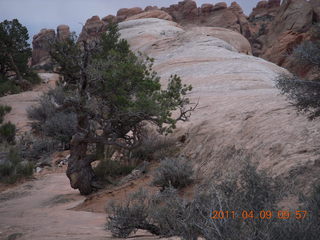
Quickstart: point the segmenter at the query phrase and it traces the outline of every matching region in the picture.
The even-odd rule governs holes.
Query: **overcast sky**
[[[161,7],[166,7],[179,1],[177,0],[0,0],[0,22],[6,19],[10,20],[16,18],[25,26],[28,28],[30,37],[39,32],[43,28],[51,28],[55,29],[60,24],[65,24],[69,25],[72,31],[80,32],[82,27],[86,20],[93,15],[97,15],[101,18],[110,14],[115,15],[118,9],[122,8],[139,7],[144,7],[150,5],[155,5]],[[248,15],[259,0],[237,0],[247,15]],[[224,0],[196,0],[199,7],[204,3],[216,3]],[[231,2],[233,0],[225,0],[229,6]]]

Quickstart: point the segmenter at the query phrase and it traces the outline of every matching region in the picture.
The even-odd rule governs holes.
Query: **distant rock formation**
[[[166,8],[161,8],[161,10],[165,11],[170,14],[173,18],[173,20],[184,26],[185,25],[192,25],[214,27],[221,27],[230,29],[238,32],[242,34],[246,37],[250,37],[249,25],[241,7],[234,1],[229,8],[228,8],[226,3],[222,2],[215,4],[204,4],[199,8],[194,0],[185,0]]]
[[[125,21],[137,19],[148,18],[156,18],[170,21],[174,21],[173,20],[172,16],[165,12],[160,10],[148,10],[150,11],[146,11],[139,14],[137,14],[127,18],[126,19]]]
[[[33,48],[32,55],[32,65],[35,66],[39,66],[50,65],[51,61],[49,53],[49,43],[57,39],[59,40],[63,40],[70,36],[70,31],[69,26],[65,25],[59,25],[57,28],[57,35],[54,29],[43,29],[36,35],[34,35],[32,43]]]
[[[32,65],[36,65],[42,63],[48,62],[50,57],[49,54],[49,42],[54,40],[56,37],[55,31],[52,29],[42,29],[38,34],[33,37],[32,46],[33,46],[32,57]]]
[[[142,13],[144,11],[140,8],[136,7],[137,8],[123,8],[119,10],[118,9],[117,16],[117,21],[119,22],[123,21],[129,17]]]
[[[308,76],[307,72],[302,73],[297,67],[297,65],[294,60],[290,55],[293,49],[304,41],[310,39],[310,31],[314,23],[319,23],[320,3],[318,0],[312,0],[308,1],[304,0],[284,0],[280,7],[280,0],[271,0],[267,1],[260,1],[249,16],[251,36],[249,39],[252,44],[254,56],[256,55],[266,59],[286,68],[300,75]]]
[[[79,36],[79,41],[89,39],[89,40],[94,39],[100,36],[101,33],[106,31],[107,24],[108,20],[111,21],[112,21],[112,17],[108,16],[102,20],[98,17],[100,16],[94,16],[89,19],[86,22],[82,29],[82,31]]]
[[[68,25],[59,25],[57,28],[57,39],[62,40],[63,40],[67,39],[70,35],[70,29]]]
[[[230,6],[223,2],[212,4],[207,3],[197,7],[196,1],[190,0],[185,0],[172,5],[160,9],[156,6],[148,6],[144,9],[138,7],[132,8],[123,8],[118,10],[116,16],[110,15],[106,16],[101,19],[96,15],[87,20],[80,34],[79,40],[90,39],[94,39],[105,31],[109,22],[120,22],[145,18],[156,18],[175,22],[186,28],[198,26],[207,27],[217,27],[226,28],[240,33],[249,40],[252,48],[252,54],[266,59],[286,68],[300,75],[308,76],[308,71],[301,72],[297,67],[290,55],[293,49],[302,42],[311,38],[310,30],[313,24],[320,22],[320,0],[283,0],[281,5],[281,0],[267,0],[258,2],[250,15],[246,16],[238,3],[232,2]],[[34,50],[32,64],[37,64],[48,57],[46,39],[55,38],[62,39],[71,34],[67,25],[60,25],[57,30],[57,36],[54,36],[54,30],[44,30],[34,37]]]

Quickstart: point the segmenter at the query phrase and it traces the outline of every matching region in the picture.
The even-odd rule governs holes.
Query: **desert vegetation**
[[[281,182],[270,178],[265,172],[259,171],[250,163],[248,154],[239,158],[243,160],[239,171],[232,173],[229,178],[219,182],[213,179],[202,184],[195,189],[192,198],[185,198],[176,187],[170,186],[153,195],[141,190],[133,194],[123,203],[110,202],[107,208],[108,215],[106,228],[112,232],[115,237],[126,238],[139,229],[143,229],[160,236],[167,237],[177,236],[187,240],[194,240],[200,237],[210,240],[215,239],[261,239],[265,240],[272,239],[286,240],[293,239],[318,239],[319,230],[319,187],[315,187],[313,193],[308,196],[301,197],[301,209],[305,209],[309,215],[304,219],[297,219],[293,217],[286,219],[277,218],[277,202],[284,197],[284,190]],[[243,211],[250,212],[256,216],[258,212],[268,211],[273,214],[273,218],[259,218],[248,215],[243,219]],[[236,217],[227,214],[232,212],[236,212]],[[224,217],[219,213],[218,217],[214,212],[222,212]]]
[[[28,42],[29,37],[27,28],[22,25],[16,18],[11,21],[5,20],[0,23],[0,43],[1,47],[0,54],[0,96],[7,94],[17,93],[22,90],[30,89],[31,86],[40,82],[40,79],[36,73],[32,70],[28,64],[28,61],[31,56],[31,49]]]
[[[161,161],[160,166],[156,169],[154,179],[152,183],[156,186],[161,187],[162,191],[169,187],[172,187],[177,189],[182,188],[192,183],[193,171],[191,163],[187,160],[183,158],[166,158]]]
[[[290,74],[283,74],[279,75],[276,79],[276,85],[281,91],[281,93],[286,95],[291,103],[296,107],[298,111],[308,114],[309,119],[313,119],[320,116],[320,41],[316,38],[309,41],[304,42],[294,49],[292,55],[296,60],[300,64],[305,67],[312,66],[314,70],[314,79],[310,80],[306,79],[302,79],[297,76]],[[314,25],[314,37],[319,35],[320,30],[319,25]]]
[[[29,117],[34,120],[33,129],[45,136],[58,140],[70,147],[71,156],[69,160],[67,173],[72,187],[80,190],[80,194],[89,194],[95,189],[97,178],[91,166],[91,162],[98,160],[97,153],[104,151],[105,146],[111,145],[123,149],[131,150],[137,148],[141,144],[146,123],[153,125],[160,134],[169,134],[176,126],[177,121],[185,121],[196,106],[189,107],[190,102],[186,95],[191,90],[191,86],[184,85],[178,75],[171,76],[166,89],[162,89],[157,74],[152,70],[153,60],[147,57],[136,55],[130,50],[127,42],[120,38],[116,24],[109,24],[107,32],[99,39],[88,41],[79,41],[75,35],[63,41],[58,40],[52,43],[50,53],[52,58],[59,67],[59,73],[64,77],[57,89],[50,91],[41,98],[40,105],[29,110]],[[140,153],[136,150],[134,154],[140,154],[147,151],[140,149]],[[111,164],[103,161],[99,164]],[[96,152],[88,151],[95,148]],[[176,113],[173,117],[172,112]]]

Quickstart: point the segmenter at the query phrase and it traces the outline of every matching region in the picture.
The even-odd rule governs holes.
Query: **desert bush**
[[[297,76],[285,74],[279,74],[275,80],[276,84],[276,87],[280,89],[282,94],[286,95],[289,101],[296,107],[299,112],[307,113],[309,118],[313,119],[320,116],[320,81],[310,81],[299,79]]]
[[[300,63],[305,64],[309,64],[313,65],[320,66],[320,42],[318,41],[304,41],[293,50],[293,52],[292,56],[296,58]]]
[[[68,144],[75,133],[76,131],[76,126],[77,118],[76,114],[72,113],[65,113],[61,112],[55,114],[50,118],[46,120],[42,127],[44,135],[56,139],[65,144]]]
[[[270,178],[263,172],[258,172],[255,167],[248,163],[244,163],[237,174],[229,175],[231,177],[221,182],[209,182],[198,187],[192,199],[184,199],[178,191],[170,186],[163,191],[151,196],[137,194],[132,196],[123,204],[117,204],[113,203],[112,207],[108,209],[110,216],[108,219],[107,228],[117,237],[128,237],[130,234],[138,229],[152,230],[154,234],[167,237],[177,236],[187,240],[194,240],[200,237],[210,240],[235,240],[242,239],[263,240],[318,239],[319,231],[318,211],[314,206],[319,207],[320,194],[319,188],[307,202],[307,206],[313,206],[312,211],[317,211],[317,217],[311,218],[304,222],[300,220],[279,220],[275,217],[269,220],[253,218],[243,219],[237,214],[235,218],[229,217],[219,219],[212,219],[214,210],[220,211],[233,211],[240,215],[243,210],[248,211],[252,210],[256,213],[263,210],[275,211],[277,201],[282,198],[281,189],[278,182]],[[305,233],[306,230],[310,230],[310,233]]]
[[[32,85],[39,84],[41,83],[41,79],[37,73],[32,70],[30,70],[25,74],[24,79],[31,83]]]
[[[108,221],[106,225],[106,229],[110,230],[114,237],[119,237],[126,238],[132,233],[140,229],[144,229],[149,231],[154,234],[159,235],[159,228],[155,225],[149,222],[148,216],[149,206],[148,201],[149,203],[148,195],[146,192],[140,189],[138,192],[129,196],[127,201],[122,204],[117,204],[114,202],[110,202],[107,211],[111,213],[108,217]]]
[[[164,189],[171,186],[178,189],[186,186],[192,183],[192,177],[193,173],[192,166],[186,159],[180,158],[167,158],[163,160],[162,160],[159,167],[156,169],[155,176],[153,180],[153,185],[158,186]]]
[[[33,130],[46,136],[57,140],[64,144],[68,144],[76,131],[77,118],[76,114],[69,109],[64,108],[64,111],[61,111],[61,106],[65,100],[65,95],[62,91],[62,89],[58,87],[58,88],[51,90],[40,98],[40,105],[31,107],[27,110],[28,116],[31,120],[35,120],[32,124]]]
[[[154,160],[158,160],[161,158],[168,157],[172,157],[177,151],[176,141],[172,138],[162,136],[154,132],[146,130],[143,136],[141,143],[137,148],[133,149],[130,153],[130,158],[133,158],[146,161]]]
[[[6,161],[1,163],[0,166],[0,181],[7,183],[14,183],[20,179],[25,178],[32,176],[34,167],[33,163],[29,161],[22,161],[21,155],[19,151],[15,148],[11,148],[9,152],[8,153],[7,159]]]
[[[4,118],[5,115],[10,112],[12,108],[9,106],[4,105],[0,105],[0,124],[3,122]]]
[[[14,144],[15,140],[16,130],[16,126],[10,122],[9,122],[0,126],[0,141],[3,142],[5,141],[11,144]]]
[[[115,161],[108,158],[106,159],[100,160],[99,164],[94,168],[94,171],[96,175],[99,180],[104,182],[108,182],[113,178],[124,176],[125,176],[131,173],[132,171],[136,166],[135,164],[126,164],[121,161]]]
[[[55,151],[61,150],[60,143],[55,140],[48,138],[42,138],[34,137],[29,135],[25,135],[18,140],[17,146],[20,150],[21,157],[24,159],[35,162],[40,159],[43,158],[47,157],[52,153]]]
[[[319,239],[320,229],[320,220],[319,222],[320,214],[320,183],[314,185],[312,192],[308,195],[302,195],[300,199],[301,204],[300,209],[307,210],[307,217],[301,220],[298,220],[294,218],[288,220],[276,221],[272,227],[270,231],[270,239],[280,240],[284,239],[285,240],[314,240]]]
[[[1,97],[7,94],[15,94],[20,92],[21,90],[19,86],[12,81],[5,77],[6,76],[1,76],[1,73],[0,76],[0,97]]]

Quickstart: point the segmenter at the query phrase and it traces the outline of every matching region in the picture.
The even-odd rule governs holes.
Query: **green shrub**
[[[94,171],[99,180],[107,182],[110,181],[110,178],[120,177],[121,176],[125,176],[131,173],[132,171],[136,166],[137,165],[131,165],[125,164],[120,161],[116,161],[109,159],[104,159],[106,160],[101,160],[98,165],[94,168]]]
[[[28,161],[22,161],[21,154],[16,148],[11,148],[7,155],[7,159],[2,163],[0,165],[0,181],[7,183],[14,183],[20,179],[29,177],[33,175],[34,164],[32,162]]]
[[[0,124],[3,122],[4,118],[4,116],[12,110],[13,109],[9,106],[4,105],[0,105]]]
[[[193,240],[201,237],[207,240],[217,239],[220,240],[257,239],[266,240],[271,239],[278,240],[283,239],[278,237],[271,238],[274,229],[270,226],[276,226],[275,222],[271,221],[255,219],[244,220],[240,218],[211,219],[213,210],[234,211],[238,213],[244,210],[274,210],[276,201],[281,195],[273,180],[260,172],[258,173],[255,168],[248,163],[243,165],[238,173],[231,176],[227,180],[220,182],[209,182],[201,186],[196,190],[192,199],[186,199],[180,196],[178,190],[171,187],[166,187],[163,191],[151,196],[147,196],[139,194],[129,197],[128,200],[121,204],[113,204],[109,211],[107,227],[115,237],[126,237],[130,234],[138,229],[151,230],[154,234],[166,237],[177,236],[187,240]]]
[[[1,178],[5,177],[8,177],[12,175],[15,169],[15,167],[12,163],[8,162],[7,162],[0,164],[0,178],[3,177]]]
[[[16,173],[18,176],[27,177],[31,176],[33,174],[34,164],[31,162],[21,162],[17,164],[16,169]]]
[[[43,132],[46,136],[51,137],[65,144],[68,144],[71,140],[72,136],[76,133],[76,128],[77,118],[76,114],[72,113],[59,112],[55,114],[51,117],[52,118],[47,119],[45,123],[43,124],[42,129]]]
[[[19,86],[17,85],[12,81],[7,79],[7,78],[0,76],[0,97],[5,95],[8,94],[15,94],[20,92],[21,90]]]
[[[148,215],[150,204],[149,205],[150,200],[147,198],[149,197],[147,193],[141,189],[139,191],[129,196],[125,203],[121,204],[117,204],[114,202],[110,202],[108,206],[110,214],[108,217],[108,221],[106,225],[106,229],[111,231],[114,237],[126,238],[132,233],[137,231],[139,229],[149,230],[148,231],[154,234],[159,235],[159,228],[155,225],[149,223]]]
[[[38,84],[42,83],[41,82],[41,79],[37,73],[31,70],[29,70],[24,77],[24,79],[25,79],[33,85]]]
[[[23,158],[28,160],[35,161],[48,156],[55,151],[59,150],[59,143],[56,141],[51,139],[45,138],[34,138],[30,139],[23,139],[24,143],[20,142],[22,141],[20,139],[19,145],[21,152]]]
[[[158,160],[161,158],[168,157],[172,157],[175,153],[177,149],[176,144],[176,143],[173,138],[164,137],[158,134],[154,133],[150,131],[145,133],[141,142],[141,144],[130,152],[130,157],[136,159],[147,161],[154,160]]]
[[[9,122],[7,123],[6,123],[1,126],[0,127],[0,138],[1,142],[5,141],[11,144],[14,144],[15,141],[16,129],[15,125]]]
[[[193,173],[192,166],[189,162],[186,161],[186,159],[178,158],[176,159],[168,158],[161,161],[160,166],[156,169],[155,176],[153,181],[153,185],[158,186],[164,189],[171,186],[178,189],[186,186],[192,183],[192,177]]]
[[[287,74],[279,74],[275,80],[276,84],[276,87],[280,89],[282,94],[286,95],[291,104],[292,104],[297,108],[298,112],[300,112],[308,114],[309,119],[313,119],[320,116],[320,81],[311,81],[303,80],[295,76]]]
[[[64,144],[68,144],[76,131],[77,117],[75,113],[68,109],[66,109],[63,111],[58,110],[58,106],[60,106],[64,103],[65,99],[65,94],[63,93],[61,88],[55,88],[57,89],[51,90],[40,98],[40,105],[31,107],[27,111],[28,117],[33,120],[32,127],[35,131],[45,136],[50,137],[54,139],[59,141]]]

